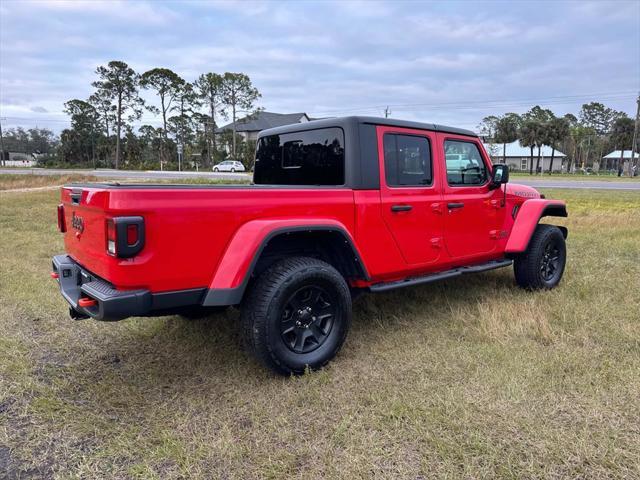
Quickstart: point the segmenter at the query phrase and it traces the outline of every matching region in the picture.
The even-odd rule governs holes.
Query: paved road
[[[138,171],[102,169],[94,170],[43,169],[15,169],[0,169],[0,174],[26,174],[49,175],[82,174],[107,179],[130,179],[137,180],[172,179],[180,179],[202,177],[225,180],[236,180],[249,179],[251,175],[242,173],[187,172],[167,171]],[[592,189],[631,190],[640,191],[640,179],[624,181],[582,180],[576,180],[566,179],[513,177],[511,182],[543,188]]]
[[[640,191],[640,179],[624,181],[582,180],[560,179],[546,179],[514,177],[509,182],[531,186],[535,188],[551,188],[574,189],[594,189],[631,190]]]
[[[122,170],[100,169],[96,170],[70,169],[54,169],[28,168],[22,169],[13,168],[9,169],[0,169],[0,174],[10,174],[23,175],[27,174],[44,175],[69,175],[73,174],[88,175],[106,179],[130,179],[137,180],[172,179],[179,179],[203,177],[215,179],[228,180],[237,180],[250,179],[250,174],[240,173],[189,172],[167,171],[140,171]]]

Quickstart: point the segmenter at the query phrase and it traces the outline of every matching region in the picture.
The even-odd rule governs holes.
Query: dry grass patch
[[[0,201],[0,231],[6,247],[0,252],[0,352],[0,465],[8,478],[419,478],[634,478],[640,470],[640,283],[640,194],[631,192],[546,191],[546,195],[569,201],[569,264],[562,285],[552,292],[530,293],[516,288],[510,268],[358,299],[354,306],[354,324],[345,347],[328,369],[298,378],[274,378],[243,353],[236,310],[199,322],[189,322],[173,317],[107,323],[71,321],[55,284],[48,279],[50,256],[63,250],[55,224],[56,192],[13,194],[10,202]]]
[[[64,175],[48,175],[26,174],[0,174],[0,191],[29,189],[32,188],[52,187],[74,182],[90,182],[99,180],[95,176],[74,174]]]
[[[58,175],[12,174],[0,174],[0,191],[24,190],[27,189],[49,187],[56,187],[67,183],[78,182],[94,182],[98,180],[96,176],[74,174],[66,175]]]

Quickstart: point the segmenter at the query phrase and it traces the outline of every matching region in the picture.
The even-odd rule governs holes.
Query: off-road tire
[[[309,257],[292,257],[277,262],[263,272],[251,287],[242,305],[241,312],[244,339],[248,351],[252,354],[263,364],[278,373],[286,375],[304,373],[307,368],[314,370],[321,368],[334,358],[345,341],[351,322],[351,297],[347,283],[340,273],[332,266],[325,262]],[[312,351],[299,353],[293,350],[294,346],[287,343],[284,324],[296,318],[285,318],[291,313],[291,300],[307,290],[313,291],[320,290],[321,299],[316,300],[317,312],[324,311],[328,303],[335,313],[330,328],[325,328],[324,339]],[[302,341],[304,348],[313,348],[316,337]],[[299,330],[288,334],[298,335]],[[327,316],[318,314],[318,318]]]
[[[538,224],[530,240],[527,250],[514,259],[514,271],[516,282],[520,287],[531,290],[548,289],[554,288],[561,281],[566,262],[566,249],[565,240],[561,230],[555,226],[543,224]],[[548,270],[545,270],[545,261],[549,260],[548,256],[550,251],[557,253],[557,264],[552,274],[548,274]],[[556,256],[552,254],[551,259]]]

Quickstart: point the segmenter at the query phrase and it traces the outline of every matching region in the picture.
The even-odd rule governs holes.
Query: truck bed
[[[354,222],[354,193],[348,188],[258,186],[254,185],[183,185],[98,183],[94,184],[72,184],[64,186],[61,194],[67,228],[64,238],[67,253],[84,268],[114,285],[118,289],[147,289],[152,292],[170,291],[176,284],[185,289],[207,287],[226,248],[239,226],[251,220],[273,218],[326,218],[338,220],[352,231]],[[139,255],[132,258],[120,259],[109,255],[106,250],[106,219],[113,216],[142,215],[145,221],[146,245]],[[82,231],[73,227],[82,224]]]

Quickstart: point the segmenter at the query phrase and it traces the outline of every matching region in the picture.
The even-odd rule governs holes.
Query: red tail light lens
[[[135,225],[127,225],[127,246],[131,246],[135,245],[138,241],[138,225],[133,224]]]
[[[115,256],[116,254],[117,235],[115,222],[114,219],[106,219],[106,248],[109,255]]]
[[[66,226],[64,212],[64,205],[60,203],[57,207],[57,217],[58,227],[59,231],[63,233],[66,232]]]
[[[140,216],[121,216],[106,219],[106,249],[108,254],[120,258],[130,258],[135,256],[144,248],[145,242],[145,235],[144,218]]]

